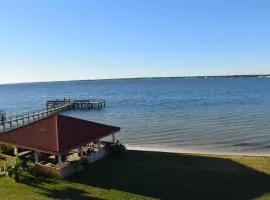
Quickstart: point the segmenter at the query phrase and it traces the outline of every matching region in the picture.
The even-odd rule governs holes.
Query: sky
[[[0,83],[31,82],[40,81],[75,80],[114,78],[151,77],[213,75],[250,74],[261,74],[270,73],[270,0],[264,0],[164,0],[75,0],[0,0]]]

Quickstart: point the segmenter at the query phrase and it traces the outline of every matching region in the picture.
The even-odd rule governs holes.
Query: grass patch
[[[270,157],[223,156],[214,156],[178,154],[168,153],[133,151],[128,151],[123,157],[116,157],[110,156],[89,166],[84,170],[70,177],[66,180],[61,180],[45,178],[34,178],[29,175],[22,176],[22,183],[16,183],[12,180],[7,178],[0,178],[1,198],[6,199],[42,199],[74,199],[78,200],[93,199],[199,199],[254,199],[259,198],[266,199],[270,199]]]

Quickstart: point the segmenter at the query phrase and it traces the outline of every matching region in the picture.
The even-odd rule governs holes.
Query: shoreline
[[[220,151],[199,150],[194,149],[190,149],[172,148],[169,147],[167,148],[149,147],[135,146],[126,145],[127,150],[140,151],[158,152],[171,153],[177,153],[190,154],[209,155],[231,156],[242,156],[261,157],[270,157],[270,153],[256,153],[238,152]]]

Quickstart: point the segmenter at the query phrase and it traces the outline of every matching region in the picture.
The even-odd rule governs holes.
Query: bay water
[[[44,108],[47,100],[59,98],[104,98],[106,102],[106,108],[102,110],[78,111],[69,111],[62,114],[112,125],[120,126],[121,130],[117,135],[120,141],[131,148],[169,150],[183,152],[234,153],[270,155],[270,78],[192,78],[186,79],[180,78],[104,80],[39,83],[16,84],[0,85],[0,109],[5,110],[8,115]]]

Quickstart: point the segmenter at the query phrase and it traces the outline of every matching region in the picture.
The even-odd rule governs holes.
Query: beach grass
[[[232,156],[202,155],[170,153],[139,151],[128,151],[121,157],[108,156],[102,160],[90,165],[84,170],[64,180],[41,177],[33,177],[25,173],[21,178],[21,183],[16,183],[11,179],[4,177],[0,178],[0,199],[32,199],[74,199],[78,200],[95,199],[182,199],[270,199],[270,157]],[[5,159],[0,159],[0,164],[5,162]]]

